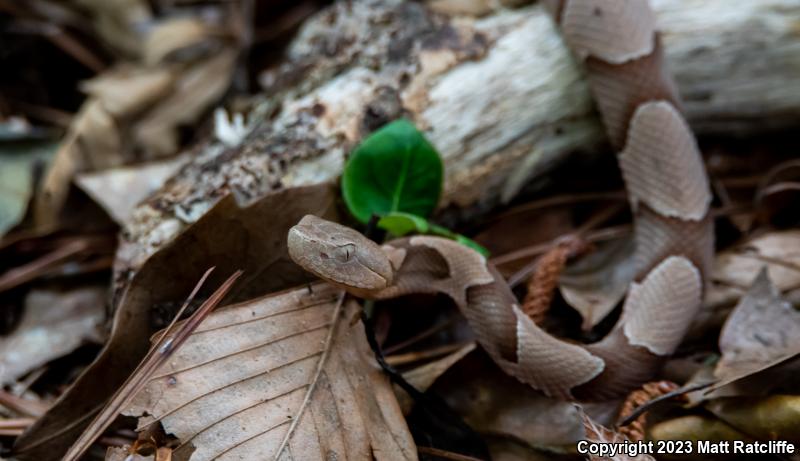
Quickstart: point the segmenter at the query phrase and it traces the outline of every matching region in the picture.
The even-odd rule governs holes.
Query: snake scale
[[[588,81],[611,143],[616,150],[634,217],[637,277],[630,287],[618,322],[604,339],[592,344],[577,344],[554,337],[536,325],[524,314],[506,282],[481,255],[453,241],[429,236],[404,237],[380,246],[349,228],[308,215],[289,231],[288,246],[291,257],[305,269],[355,295],[370,299],[384,299],[415,293],[443,293],[452,298],[467,319],[480,344],[504,371],[550,396],[564,399],[605,400],[620,397],[653,377],[666,357],[675,351],[701,303],[704,275],[708,273],[713,251],[713,222],[709,215],[711,196],[706,172],[695,139],[681,113],[679,95],[665,67],[655,16],[646,0],[550,0],[544,2],[562,28],[564,40],[585,66]]]

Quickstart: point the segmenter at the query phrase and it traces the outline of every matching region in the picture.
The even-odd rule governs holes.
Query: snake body
[[[708,272],[713,250],[713,225],[708,213],[711,199],[706,172],[695,140],[679,109],[680,105],[674,84],[664,68],[660,41],[655,29],[655,18],[646,0],[550,0],[546,4],[562,27],[567,44],[585,63],[589,83],[613,146],[619,151],[618,157],[634,216],[638,276],[629,289],[619,321],[607,336],[595,344],[576,344],[553,337],[531,321],[519,308],[518,302],[504,280],[480,254],[453,241],[428,235],[404,238],[379,246],[352,229],[308,215],[289,231],[288,246],[291,257],[310,272],[354,294],[369,299],[386,299],[414,293],[443,293],[452,298],[464,314],[483,348],[504,371],[550,396],[564,399],[605,400],[620,397],[653,377],[665,358],[675,351],[701,303],[704,275]]]

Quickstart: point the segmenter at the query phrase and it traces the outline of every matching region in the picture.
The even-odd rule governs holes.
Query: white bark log
[[[318,183],[338,178],[347,153],[380,122],[400,116],[410,117],[426,134],[445,159],[446,181],[443,205],[486,207],[512,198],[523,185],[575,150],[592,150],[605,142],[580,67],[566,49],[550,17],[537,5],[519,10],[501,12],[479,19],[444,19],[416,4],[387,0],[366,0],[337,4],[310,21],[292,45],[286,62],[261,80],[274,96],[256,112],[278,111],[268,122],[260,123],[236,150],[212,146],[180,172],[156,197],[140,206],[127,226],[127,243],[134,245],[139,257],[150,254],[203,214],[222,194],[230,192],[245,204],[281,188]],[[699,133],[743,134],[790,125],[800,119],[800,34],[800,0],[654,0],[670,67],[677,79],[691,123]]]

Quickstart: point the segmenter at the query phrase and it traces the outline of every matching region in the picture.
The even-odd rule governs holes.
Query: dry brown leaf
[[[160,101],[158,105],[133,127],[133,138],[153,157],[161,157],[174,154],[178,147],[178,134],[176,130],[179,126],[195,122],[211,104],[215,103],[229,87],[235,66],[234,62],[238,53],[234,48],[225,48],[207,59],[197,63],[184,70],[167,97]]]
[[[307,281],[310,277],[291,261],[286,250],[286,236],[289,228],[294,225],[306,214],[313,214],[336,220],[335,198],[338,192],[331,184],[287,189],[270,194],[245,206],[240,206],[231,194],[223,197],[198,220],[160,242],[159,251],[143,254],[140,247],[123,245],[119,248],[116,261],[117,287],[115,298],[116,309],[109,339],[101,353],[49,412],[16,441],[15,449],[21,452],[18,458],[40,461],[60,458],[92,416],[117,389],[149,349],[147,340],[160,318],[168,320],[208,267],[216,266],[215,274],[208,281],[208,287],[222,284],[222,274],[229,274],[240,268],[245,271],[239,292],[232,294],[235,300],[248,299]],[[161,221],[163,229],[179,224]]]
[[[771,282],[766,269],[762,269],[749,290],[736,307],[727,320],[720,335],[719,344],[722,356],[715,370],[715,376],[720,380],[713,388],[718,388],[789,360],[800,354],[800,312],[782,298],[779,291]]]
[[[30,292],[25,300],[25,312],[21,323],[11,334],[0,339],[0,384],[7,384],[49,361],[67,354],[87,342],[100,343],[103,339],[100,329],[105,319],[106,290],[95,287],[85,287],[66,292],[61,292],[38,290]]]
[[[101,101],[104,109],[112,116],[116,118],[129,117],[145,109],[154,104],[168,92],[174,82],[177,73],[166,67],[158,68],[146,68],[130,65],[120,65],[81,84],[81,89],[91,97]]]
[[[678,365],[683,365],[684,370],[681,370],[682,373],[686,373],[686,369],[692,367],[693,371],[689,375],[688,379],[685,380],[684,386],[688,388],[694,386],[709,385],[713,384],[716,380],[714,373],[715,368],[718,357],[714,355],[709,355],[699,364],[690,364],[685,362]],[[692,407],[696,406],[708,400],[707,388],[703,388],[685,394],[687,406]],[[670,371],[665,365],[665,372]]]
[[[549,398],[504,373],[483,353],[474,352],[465,357],[438,379],[432,387],[465,422],[479,433],[501,435],[523,441],[533,447],[555,450],[566,450],[574,447],[576,442],[582,438],[583,430],[577,410],[571,403]]]
[[[585,430],[585,439],[591,442],[606,444],[621,444],[628,440],[624,436],[617,432],[609,429],[593,420],[579,405],[575,405],[577,408],[582,420],[583,426]],[[601,457],[594,455],[590,455],[589,459],[593,461],[609,460],[616,461],[655,461],[653,457],[647,454],[639,454],[635,456],[629,456],[626,454],[618,454],[612,457]]]
[[[36,225],[42,228],[53,228],[58,221],[58,217],[65,203],[72,178],[77,172],[114,167],[123,162],[121,139],[117,123],[105,109],[101,101],[91,98],[86,102],[75,117],[65,138],[61,143],[42,184],[42,190],[38,197],[35,206]]]
[[[567,267],[559,279],[559,289],[566,302],[580,313],[583,319],[582,329],[589,330],[594,327],[614,309],[625,295],[631,282],[636,275],[637,268],[634,260],[635,244],[634,239],[621,239],[607,244]]]
[[[236,271],[198,306],[180,325],[176,325],[179,319],[186,311],[209,276],[214,271],[213,267],[208,269],[186,299],[166,329],[161,332],[142,361],[97,413],[84,431],[63,456],[62,461],[79,461],[95,441],[107,430],[124,407],[128,405],[135,395],[162,365],[167,362],[211,311],[219,305],[242,274],[241,270]],[[148,431],[140,436],[154,443],[158,431]]]
[[[468,354],[475,349],[476,345],[474,342],[470,342],[457,350],[441,358],[405,372],[403,375],[407,382],[419,391],[424,392],[443,374]],[[394,390],[398,399],[403,413],[407,415],[413,408],[414,402],[410,396],[398,386],[394,386]]]
[[[128,445],[123,447],[109,447],[106,453],[105,460],[108,461],[156,461],[153,455],[148,456],[144,456],[137,454],[130,454]]]
[[[694,335],[704,332],[710,324],[719,325],[731,306],[745,293],[760,269],[765,266],[776,287],[783,292],[800,288],[800,230],[789,230],[762,235],[717,255],[713,265],[711,280],[707,287],[703,307],[693,324]],[[585,257],[567,267],[560,279],[560,291],[565,300],[583,316],[583,328],[592,328],[618,304],[627,291],[628,285],[635,275],[635,269],[632,258],[633,246],[620,241]]]
[[[74,3],[84,10],[89,12],[89,16],[92,20],[95,31],[102,36],[103,42],[109,44],[120,52],[134,56],[140,53],[141,45],[141,29],[148,24],[151,19],[151,12],[147,0],[73,0]]]
[[[122,226],[131,215],[136,205],[160,187],[182,165],[189,159],[185,156],[179,156],[173,159],[105,170],[99,172],[87,173],[78,175],[75,180],[76,184],[107,212],[112,219]]]
[[[788,230],[786,231],[772,232],[752,239],[720,254],[715,258],[711,277],[712,283],[706,296],[705,304],[711,307],[734,304],[747,290],[752,284],[754,277],[762,267],[766,267],[772,283],[782,292],[800,287],[800,230]]]
[[[799,294],[800,280],[800,231],[788,230],[768,233],[750,239],[718,254],[715,258],[709,279],[706,284],[706,290],[703,304],[694,320],[687,337],[694,339],[703,338],[712,331],[717,331],[725,321],[734,306],[746,292],[761,269],[766,268],[773,283],[782,292],[788,295]]]
[[[42,192],[36,203],[36,222],[42,228],[51,228],[57,224],[74,176],[79,173],[106,169],[132,162],[164,157],[174,154],[179,149],[178,130],[184,125],[196,122],[208,109],[220,99],[229,86],[232,78],[237,51],[229,46],[202,60],[189,64],[165,64],[160,68],[146,68],[129,65],[115,68],[88,82],[83,86],[90,96],[74,119],[67,135],[61,144],[42,184]]]
[[[191,452],[191,461],[218,459],[296,459],[300,460],[361,459],[416,459],[416,450],[388,380],[375,360],[358,317],[361,308],[353,301],[342,302],[342,291],[325,284],[316,285],[249,301],[214,312],[190,337],[185,344],[134,399],[125,414],[139,417],[139,429],[158,421],[182,442],[174,456],[180,458]]]
[[[197,17],[180,17],[161,22],[153,27],[148,35],[144,45],[144,63],[149,66],[154,66],[168,59],[173,55],[185,49],[204,45],[213,34],[212,28]]]

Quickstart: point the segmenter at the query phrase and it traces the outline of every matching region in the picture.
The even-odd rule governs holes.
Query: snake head
[[[324,280],[356,294],[361,294],[383,289],[391,284],[393,270],[388,256],[378,245],[353,229],[341,225],[312,215],[306,215],[300,222],[289,230],[287,240],[289,255],[300,266]]]

